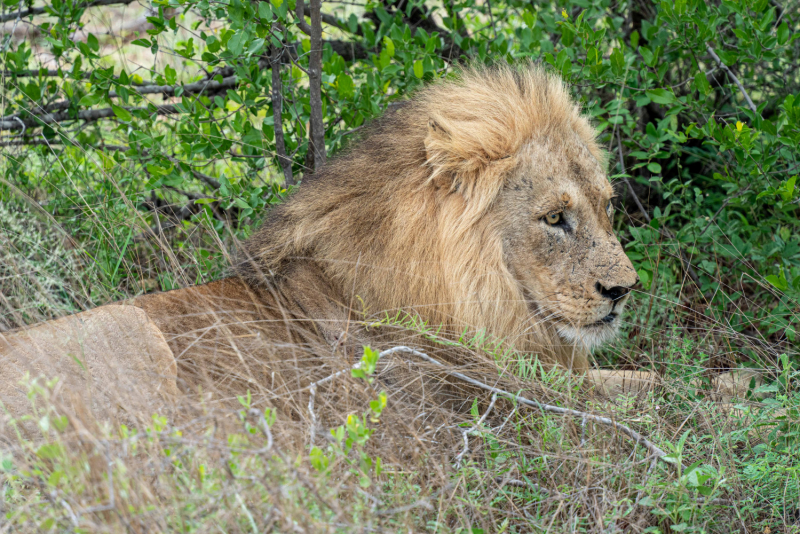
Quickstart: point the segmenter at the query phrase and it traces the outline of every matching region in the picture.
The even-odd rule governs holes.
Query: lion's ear
[[[443,188],[450,189],[454,187],[454,180],[449,168],[451,167],[453,158],[452,149],[453,140],[449,132],[442,127],[435,119],[431,118],[428,121],[427,135],[424,140],[428,165],[432,167],[434,171],[431,177],[431,183],[437,188]]]
[[[434,187],[459,192],[467,198],[478,196],[489,198],[502,186],[503,178],[511,168],[515,167],[515,158],[508,157],[510,152],[504,139],[508,136],[495,128],[481,128],[473,120],[456,120],[439,116],[429,118],[425,145],[427,164],[432,170],[429,181]]]
[[[436,121],[432,118],[428,120],[428,128],[427,135],[425,139],[425,145],[427,156],[429,162],[440,160],[445,157],[452,142],[451,135]]]

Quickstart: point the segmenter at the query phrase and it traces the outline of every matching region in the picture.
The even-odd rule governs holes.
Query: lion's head
[[[614,235],[609,218],[612,189],[606,177],[604,156],[595,141],[595,132],[559,80],[528,63],[518,67],[474,68],[429,86],[370,125],[358,143],[304,183],[291,198],[271,213],[264,225],[244,247],[249,260],[242,263],[238,273],[256,284],[267,278],[275,281],[305,262],[314,262],[346,305],[359,297],[371,312],[402,309],[419,314],[424,319],[462,333],[465,326],[506,340],[521,350],[537,352],[543,360],[585,370],[587,349],[609,339],[617,329],[628,292],[638,277]]]

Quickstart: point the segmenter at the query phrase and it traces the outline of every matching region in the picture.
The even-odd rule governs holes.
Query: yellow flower
[[[743,123],[739,121],[737,121],[736,126],[737,131],[740,132],[742,131],[743,127]]]
[[[567,19],[569,18],[567,13],[565,9],[562,9],[562,14],[563,18]]]

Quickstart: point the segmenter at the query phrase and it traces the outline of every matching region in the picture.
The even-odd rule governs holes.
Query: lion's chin
[[[558,332],[561,338],[570,343],[589,351],[612,340],[617,335],[618,327],[618,321],[606,322],[601,320],[595,323],[578,327],[567,325],[558,325]]]

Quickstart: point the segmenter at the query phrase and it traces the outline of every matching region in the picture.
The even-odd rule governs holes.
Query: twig
[[[497,399],[497,395],[496,393],[492,395],[490,403],[485,412],[475,424],[469,429],[462,431],[464,443],[464,447],[461,453],[458,454],[455,460],[456,465],[460,465],[462,459],[469,449],[469,445],[468,436],[475,431],[481,426],[488,415],[491,411]]]
[[[622,178],[627,186],[628,190],[638,209],[648,223],[650,223],[651,219],[634,190],[627,176],[622,149],[622,144],[619,132],[619,130],[616,131],[618,146],[619,158],[622,174]]]
[[[546,495],[550,498],[559,499],[565,499],[569,496],[557,491],[547,489],[538,484],[517,479],[507,479],[500,477],[495,477],[495,480],[501,487],[506,486],[511,486],[525,488],[534,489]]]
[[[707,224],[700,233],[697,237],[701,237],[710,227],[721,212],[731,201],[744,195],[750,190],[751,186],[749,184],[746,188],[739,193],[733,196],[727,198],[716,212],[710,219]]]
[[[721,68],[728,74],[738,87],[745,99],[751,111],[760,117],[756,107],[749,95],[740,81],[731,70],[728,66],[724,64],[711,45],[707,45],[707,50],[716,63]]]
[[[309,385],[306,389],[308,389],[310,393],[308,408],[311,418],[312,423],[310,433],[310,442],[313,446],[316,430],[316,425],[317,419],[314,411],[315,397],[318,386],[330,382],[335,378],[350,371],[359,369],[363,363],[359,361],[348,369],[344,369],[337,372]],[[400,346],[380,352],[378,356],[378,360],[382,357],[393,354],[396,352],[403,352],[411,350],[408,347]]]

